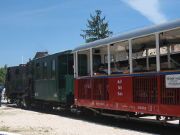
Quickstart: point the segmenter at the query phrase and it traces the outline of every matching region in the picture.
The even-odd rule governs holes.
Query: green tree
[[[5,83],[5,79],[6,75],[7,65],[6,65],[2,68],[0,68],[0,84],[4,84]]]
[[[95,13],[95,15],[90,14],[90,19],[87,20],[88,24],[87,25],[86,24],[87,28],[86,30],[82,30],[83,34],[80,34],[80,36],[82,36],[86,43],[91,42],[96,40],[101,39],[108,37],[114,33],[110,31],[109,30],[108,26],[109,26],[108,22],[104,21],[106,20],[106,18],[104,15],[102,18],[102,11],[100,10],[96,10]]]

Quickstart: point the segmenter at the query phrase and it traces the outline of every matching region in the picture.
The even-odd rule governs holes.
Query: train
[[[49,55],[47,52],[38,52],[33,59],[26,63],[13,67],[8,67],[5,86],[6,86],[6,94],[11,103],[17,103],[17,105],[27,108],[34,106],[38,106],[45,109],[51,109],[58,107],[78,111],[91,111],[95,114],[110,116],[117,118],[140,119],[145,116],[155,116],[154,121],[165,122],[173,120],[180,120],[180,20],[174,21],[141,29],[110,37],[81,45],[77,47],[73,50],[69,50]]]

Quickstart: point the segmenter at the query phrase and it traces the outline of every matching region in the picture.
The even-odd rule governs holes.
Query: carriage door
[[[68,67],[67,69],[68,65],[67,63],[68,55],[64,54],[65,55],[60,55],[58,58],[58,72],[59,70],[58,75],[58,84],[60,96],[60,101],[62,102],[66,102],[66,79],[65,77],[68,73]]]
[[[60,101],[66,103],[66,104],[70,104],[74,101],[73,98],[74,83],[73,60],[73,55],[71,54],[65,54],[58,57],[58,59],[59,66],[58,69],[59,69],[58,78],[59,84],[58,82],[60,93]]]

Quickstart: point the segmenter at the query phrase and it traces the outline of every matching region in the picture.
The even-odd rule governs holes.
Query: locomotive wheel
[[[24,97],[21,102],[22,108],[26,109],[30,109],[30,104],[27,99],[28,98]]]
[[[17,107],[20,107],[21,109],[22,105],[21,102],[23,102],[19,99],[17,99],[16,102]]]

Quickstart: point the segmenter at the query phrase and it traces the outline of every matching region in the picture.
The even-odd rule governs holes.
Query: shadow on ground
[[[61,111],[57,110],[49,111],[45,111],[38,109],[32,109],[28,111],[35,111],[37,112],[50,114],[57,115],[63,117],[79,120],[82,120],[87,122],[94,123],[111,127],[115,128],[119,128],[123,129],[130,130],[147,133],[153,134],[170,135],[180,135],[180,126],[171,124],[169,124],[165,126],[159,123],[149,122],[145,121],[129,120],[121,119],[117,119],[110,117],[100,116],[84,115],[86,114],[81,115],[77,115],[72,113],[69,111]],[[8,107],[12,107],[17,108],[15,105],[7,105]]]

